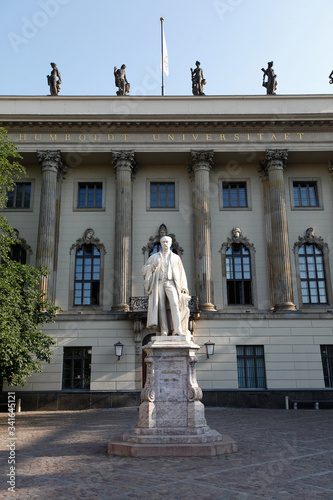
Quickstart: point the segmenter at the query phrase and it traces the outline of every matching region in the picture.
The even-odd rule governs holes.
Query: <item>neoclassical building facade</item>
[[[195,343],[199,345],[197,374],[206,404],[221,405],[283,407],[285,396],[303,399],[332,399],[333,371],[332,223],[333,205],[333,109],[331,96],[319,96],[160,97],[0,97],[0,121],[21,153],[29,176],[18,181],[3,212],[18,233],[21,244],[13,249],[13,258],[38,266],[45,265],[51,272],[40,285],[61,309],[54,323],[44,330],[54,338],[53,361],[16,390],[22,399],[23,409],[73,409],[137,404],[146,377],[143,348],[154,333],[146,328],[147,303],[141,269],[148,256],[158,250],[161,234],[172,236],[172,250],[180,256],[186,271],[191,295],[190,329]],[[207,356],[206,343],[214,343],[214,355]],[[122,356],[115,355],[115,344],[123,344]],[[4,383],[3,391],[12,389]]]

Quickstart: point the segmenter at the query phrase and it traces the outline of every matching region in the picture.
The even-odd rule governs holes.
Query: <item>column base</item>
[[[285,303],[275,304],[274,309],[276,311],[296,311],[296,305],[291,302],[287,302]]]
[[[216,312],[216,308],[214,304],[208,303],[200,303],[199,307],[201,311],[209,311]]]
[[[118,304],[120,305],[112,306],[111,311],[114,312],[128,312],[130,309],[128,305],[129,304]]]

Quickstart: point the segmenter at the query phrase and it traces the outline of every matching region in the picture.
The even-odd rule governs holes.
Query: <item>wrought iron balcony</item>
[[[130,308],[130,312],[147,312],[148,310],[148,296],[145,296],[141,297],[130,297],[129,308]],[[196,314],[200,312],[199,305],[199,300],[197,296],[191,296],[191,300],[189,301],[189,305],[190,313],[192,314]]]

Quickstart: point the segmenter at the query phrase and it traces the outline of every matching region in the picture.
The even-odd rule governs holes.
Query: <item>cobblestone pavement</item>
[[[107,441],[136,426],[138,409],[94,410],[71,412],[23,412],[16,415],[16,435],[15,448],[16,484],[15,493],[8,490],[10,441],[7,428],[7,414],[0,414],[2,444],[1,457],[0,498],[64,500],[69,499],[193,499],[253,500],[258,499],[286,499],[309,500],[333,498],[333,410],[296,410],[230,409],[205,409],[208,426],[235,439],[238,445],[238,453],[209,458],[128,458],[106,455]]]

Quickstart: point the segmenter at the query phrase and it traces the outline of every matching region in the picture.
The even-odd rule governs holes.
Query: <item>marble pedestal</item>
[[[174,335],[165,337],[154,337],[146,347],[147,378],[145,386],[141,393],[141,402],[137,427],[131,432],[109,443],[107,453],[115,455],[138,456],[212,456],[237,451],[236,442],[229,437],[209,428],[205,420],[204,406],[201,402],[202,392],[197,382],[195,364],[197,360],[195,354],[200,347],[189,340],[182,340]]]

